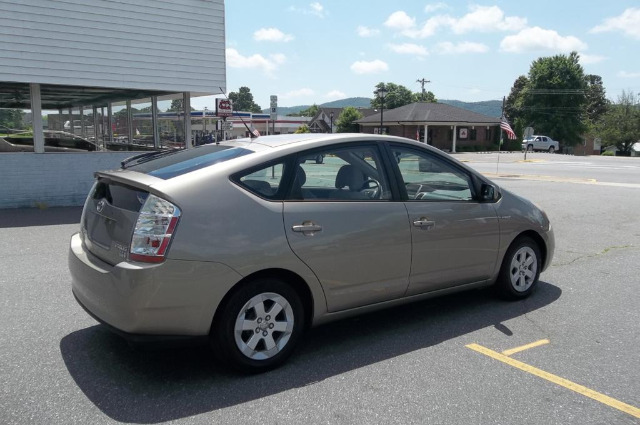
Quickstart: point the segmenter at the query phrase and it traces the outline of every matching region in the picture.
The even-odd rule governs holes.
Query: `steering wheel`
[[[369,197],[372,199],[380,199],[381,193],[381,187],[380,183],[376,180],[371,178],[368,178],[362,185],[358,190],[358,192],[359,192],[370,189],[374,189],[373,192],[370,192]]]

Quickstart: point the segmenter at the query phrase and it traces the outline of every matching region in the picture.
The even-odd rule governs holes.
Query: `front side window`
[[[420,152],[415,150],[398,147],[392,147],[392,151],[398,159],[398,165],[407,193],[409,201],[469,201],[473,199],[473,192],[470,178],[467,174],[448,163],[427,152]]]
[[[357,201],[388,200],[392,197],[388,182],[382,168],[379,153],[376,147],[365,146],[361,147],[333,148],[302,154],[297,157],[295,165],[295,174],[289,198],[296,200],[325,201]]]

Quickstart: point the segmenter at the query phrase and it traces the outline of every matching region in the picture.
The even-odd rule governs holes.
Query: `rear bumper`
[[[215,311],[223,297],[234,284],[242,278],[239,274],[221,263],[169,260],[159,264],[148,264],[129,262],[122,262],[113,266],[102,261],[86,250],[79,235],[75,234],[71,239],[68,259],[73,293],[80,304],[93,317],[129,339],[145,339],[152,334],[163,338],[208,336]]]

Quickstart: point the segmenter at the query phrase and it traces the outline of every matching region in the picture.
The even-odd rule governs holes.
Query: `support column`
[[[193,147],[192,142],[191,117],[190,92],[183,92],[184,125],[183,126],[184,130],[184,134],[185,148],[189,149]]]
[[[152,122],[152,128],[154,148],[159,150],[160,146],[160,143],[158,131],[158,126],[157,103],[157,96],[151,96]]]
[[[453,136],[452,151],[450,152],[455,153],[456,151],[457,133],[457,125],[454,125],[453,128]]]
[[[94,106],[92,107],[93,117],[94,137],[94,143],[98,146],[99,146],[98,141],[98,125],[99,125],[97,112],[97,108],[98,107]]]
[[[73,119],[73,109],[70,107],[68,110],[69,129],[68,132],[74,134],[75,134]]]
[[[44,137],[42,119],[41,94],[40,84],[30,83],[30,99],[33,124],[34,153],[44,153]]]
[[[107,120],[108,130],[107,135],[108,133],[108,139],[110,144],[113,144],[114,141],[113,136],[113,121],[112,108],[112,104],[110,101],[107,105]]]
[[[79,109],[80,124],[81,130],[80,128],[81,133],[81,137],[85,138],[86,136],[86,128],[84,120],[84,106],[80,106]]]
[[[132,144],[133,142],[133,137],[134,133],[133,126],[133,115],[131,105],[131,100],[127,100],[126,102],[127,114],[127,121],[128,135],[127,133],[128,144]]]
[[[424,127],[424,133],[423,142],[426,144],[428,144],[428,124],[425,124]]]

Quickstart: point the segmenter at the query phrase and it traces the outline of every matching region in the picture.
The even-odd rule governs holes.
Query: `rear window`
[[[148,174],[165,180],[207,167],[252,153],[254,152],[244,148],[216,145],[209,145],[191,149],[167,153],[166,155],[147,161],[143,158],[135,165],[127,166],[128,169]]]

